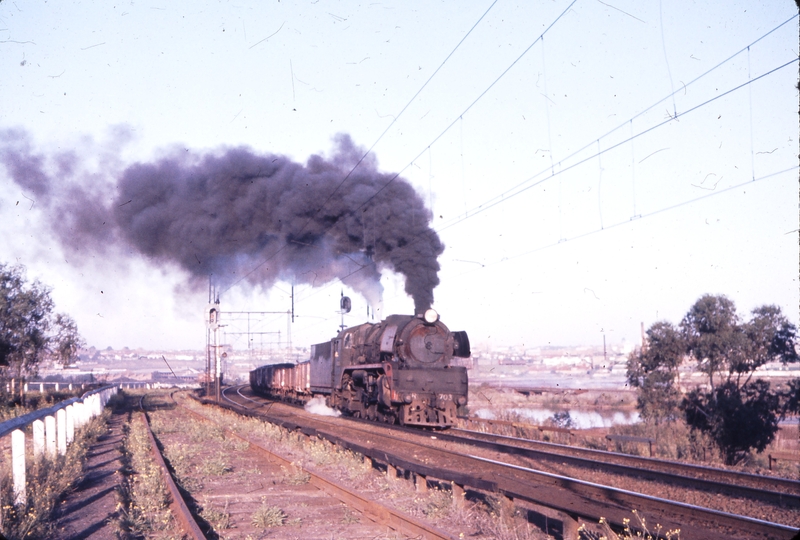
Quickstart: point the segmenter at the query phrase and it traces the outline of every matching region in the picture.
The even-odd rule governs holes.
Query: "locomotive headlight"
[[[457,398],[457,401],[456,401],[459,406],[462,406],[466,404],[467,399],[465,396],[461,396]]]
[[[433,309],[431,308],[426,310],[423,317],[424,317],[425,322],[429,324],[433,324],[439,320],[439,314]]]
[[[413,399],[413,396],[409,394],[406,394],[403,398],[404,402],[407,404],[408,404],[412,403]]]

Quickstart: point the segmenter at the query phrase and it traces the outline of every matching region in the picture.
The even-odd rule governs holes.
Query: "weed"
[[[323,466],[331,464],[335,459],[335,451],[332,444],[326,441],[317,439],[318,440],[313,440],[306,444],[306,450],[312,462],[317,465]]]
[[[120,515],[115,524],[119,536],[123,538],[137,537],[147,534],[152,535],[156,532],[168,534],[174,527],[172,516],[169,507],[169,493],[160,468],[152,457],[150,439],[143,418],[138,417],[129,424],[123,444],[123,459],[128,475],[119,489]]]
[[[225,450],[239,452],[243,452],[249,449],[250,443],[237,438],[230,438],[226,437],[222,445]]]
[[[191,470],[191,456],[196,454],[197,452],[195,448],[191,446],[179,443],[166,446],[164,454],[167,460],[177,476],[186,476]]]
[[[166,416],[160,415],[154,415],[151,419],[151,429],[155,435],[175,433],[182,430],[179,423]]]
[[[429,492],[428,497],[423,512],[429,519],[441,519],[447,517],[453,508],[453,502],[451,492],[445,490],[435,489],[430,491]]]
[[[226,500],[225,504],[222,510],[215,508],[210,502],[206,501],[203,505],[200,511],[200,516],[213,527],[215,531],[227,529],[231,527],[229,508],[229,500]]]
[[[631,526],[631,521],[628,517],[623,519],[623,531],[619,534],[614,532],[604,517],[599,520],[602,532],[598,540],[654,540],[663,538],[667,540],[680,540],[680,529],[670,530],[666,530],[658,523],[652,532],[648,528],[645,517],[641,515],[634,509],[632,512],[638,523],[633,529]],[[586,528],[582,525],[579,529],[579,538],[589,537],[586,533]]]
[[[197,420],[191,419],[186,425],[183,430],[189,437],[192,442],[199,443],[206,443],[211,440],[214,440],[222,442],[225,438],[223,428],[215,425],[209,425],[209,423]]]
[[[372,472],[372,464],[368,459],[366,460],[360,455],[347,451],[342,461],[347,473],[349,480],[361,480]]]
[[[283,483],[291,485],[300,485],[308,483],[311,477],[309,473],[304,470],[300,465],[293,463],[288,467],[281,466],[281,470],[283,471]]]
[[[345,507],[343,518],[342,516],[341,523],[346,524],[353,524],[360,523],[360,515],[357,513],[352,511]]]
[[[232,469],[229,464],[225,455],[221,452],[214,456],[203,460],[197,468],[198,472],[205,476],[221,476],[232,471]]]
[[[282,526],[285,524],[288,517],[283,510],[276,506],[268,505],[265,498],[262,498],[262,505],[252,514],[251,523],[255,528],[264,529]]]

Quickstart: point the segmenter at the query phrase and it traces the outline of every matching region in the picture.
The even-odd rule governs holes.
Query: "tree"
[[[774,438],[780,417],[789,409],[780,402],[791,403],[791,399],[783,399],[782,394],[771,389],[768,381],[752,378],[758,368],[771,361],[793,362],[798,360],[795,326],[788,322],[777,306],[763,306],[753,310],[751,319],[743,324],[737,314],[733,302],[723,296],[704,295],[694,304],[680,324],[687,353],[696,360],[698,369],[709,377],[709,391],[695,389],[683,399],[680,406],[690,427],[709,434],[720,449],[729,465],[742,460],[752,448],[761,453]]]
[[[731,367],[731,371],[737,374],[737,383],[743,374],[747,374],[748,380],[756,369],[770,362],[780,361],[786,363],[798,361],[796,329],[783,315],[779,307],[772,305],[759,307],[753,310],[753,318],[743,326],[747,350]]]
[[[734,303],[725,296],[704,295],[695,302],[680,324],[688,354],[696,360],[698,369],[709,377],[709,384],[713,390],[715,386],[714,376],[722,370],[739,361],[743,342],[739,322]]]
[[[8,370],[17,376],[34,369],[47,351],[50,316],[53,306],[48,290],[38,281],[30,285],[26,284],[21,266],[9,268],[0,264],[0,365],[7,366]]]
[[[688,311],[677,328],[665,321],[656,322],[648,329],[646,345],[628,356],[628,383],[639,391],[637,406],[643,419],[659,421],[675,419],[680,410],[688,426],[709,435],[719,448],[727,463],[734,464],[740,461],[753,449],[761,453],[774,438],[779,419],[793,413],[800,413],[800,379],[791,381],[786,389],[771,389],[769,382],[756,378],[757,369],[770,362],[780,361],[786,363],[798,361],[796,327],[788,321],[778,306],[768,305],[753,309],[751,319],[743,322],[737,313],[734,303],[725,296],[703,295]],[[681,399],[680,390],[675,384],[681,364],[686,359],[693,359],[699,371],[707,376],[707,388],[695,388]]]
[[[685,346],[680,332],[670,322],[660,321],[653,324],[647,331],[647,345],[641,349],[633,351],[628,358],[627,377],[630,385],[638,390],[637,404],[641,417],[646,421],[654,420],[657,425],[663,420],[673,421],[678,415],[679,390],[675,386],[679,366],[685,354]]]
[[[86,344],[78,332],[77,325],[71,317],[65,314],[57,314],[54,323],[56,330],[52,340],[51,349],[55,360],[64,365],[69,365],[78,355],[78,351]]]
[[[78,333],[76,324],[70,317],[62,314],[54,315],[53,310],[54,305],[48,288],[37,281],[27,283],[24,274],[24,268],[20,266],[11,267],[0,264],[0,368],[7,379],[12,377],[22,380],[36,374],[41,361],[48,359],[64,362],[68,362],[76,356],[78,349],[83,343]]]
[[[727,464],[732,465],[741,461],[753,449],[761,453],[773,439],[778,428],[779,395],[771,390],[769,382],[758,379],[739,388],[733,381],[726,381],[710,392],[705,392],[695,389],[684,398],[682,405],[685,411],[687,424],[710,435],[720,449]]]

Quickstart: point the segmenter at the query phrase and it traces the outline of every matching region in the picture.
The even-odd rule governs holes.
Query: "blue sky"
[[[132,163],[152,161],[179,148],[199,154],[239,146],[304,162],[313,154],[331,155],[336,134],[345,133],[374,156],[381,172],[400,173],[426,202],[444,246],[434,305],[450,328],[468,330],[473,342],[500,345],[595,344],[638,340],[640,322],[678,321],[696,299],[706,293],[729,295],[744,316],[757,305],[777,304],[798,324],[797,9],[793,2],[506,2],[169,2],[73,2],[33,3],[0,2],[0,130],[17,129],[54,172],[56,155],[69,151],[79,158],[70,180],[95,189],[103,204],[112,204],[119,173]],[[204,345],[203,311],[208,293],[192,288],[183,269],[159,264],[132,250],[77,256],[54,239],[57,208],[39,204],[0,167],[0,212],[7,232],[0,241],[3,263],[26,265],[29,275],[50,285],[59,309],[71,313],[92,346],[198,348]],[[336,330],[339,291],[354,297],[348,324],[364,322],[367,301],[335,280],[322,287],[298,286],[294,292],[298,317],[291,330],[296,345],[325,341]],[[288,281],[254,289],[240,284],[222,292],[223,309],[281,311],[289,309]],[[384,313],[408,313],[414,308],[399,275],[383,269]],[[271,324],[285,332],[285,318],[275,317]]]

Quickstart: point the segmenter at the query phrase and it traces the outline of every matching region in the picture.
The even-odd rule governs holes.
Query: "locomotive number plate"
[[[437,394],[437,399],[440,401],[452,401],[452,399],[453,399],[451,394]]]

